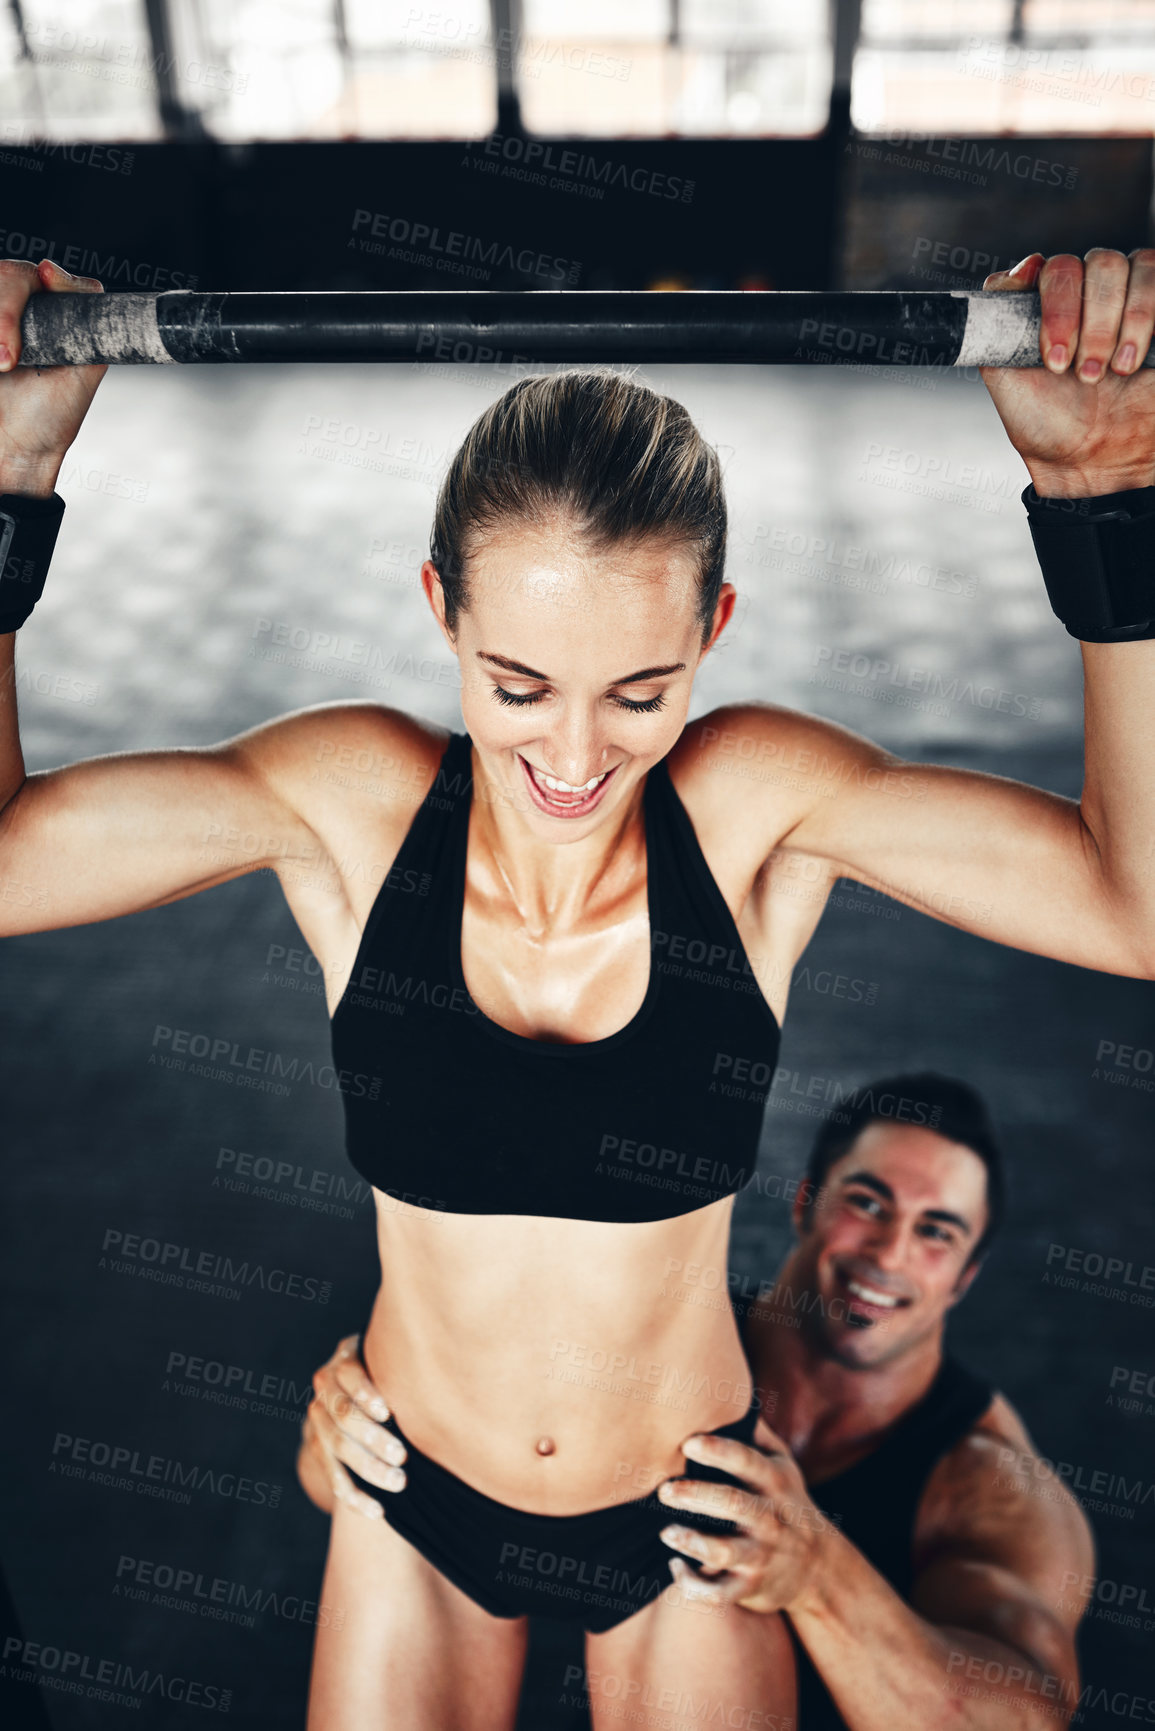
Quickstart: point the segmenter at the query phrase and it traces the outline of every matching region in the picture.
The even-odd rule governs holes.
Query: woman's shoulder
[[[855,746],[857,737],[835,723],[779,705],[754,701],[721,706],[689,722],[666,760],[679,796],[705,806],[728,806],[737,798],[746,803],[759,791],[768,795],[772,789],[786,787],[792,779],[801,783]]]
[[[688,723],[669,756],[669,765],[687,773],[695,764],[713,767],[726,758],[763,762],[774,761],[794,767],[805,767],[809,762],[806,752],[850,746],[859,737],[835,722],[782,705],[754,700],[720,706]]]
[[[723,706],[689,722],[666,760],[671,783],[690,817],[708,859],[724,870],[727,860],[740,873],[756,870],[817,803],[844,783],[865,743],[837,724],[778,705],[752,702]]]
[[[382,814],[419,804],[432,786],[451,737],[450,731],[384,704],[360,699],[315,705],[288,713],[253,730],[239,742],[269,781],[278,785],[296,807],[323,808],[331,798],[338,798],[343,806],[363,800]]]

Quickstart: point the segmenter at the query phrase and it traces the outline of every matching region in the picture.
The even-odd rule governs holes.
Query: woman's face
[[[669,752],[685,726],[694,673],[733,611],[735,590],[724,584],[709,641],[703,647],[698,609],[697,561],[692,551],[653,539],[596,551],[562,518],[538,525],[514,523],[482,544],[469,561],[469,607],[459,615],[455,635],[446,629],[441,585],[431,562],[421,569],[426,594],[461,665],[463,719],[500,804],[518,812],[536,835],[558,843],[579,839],[623,809],[644,773]]]

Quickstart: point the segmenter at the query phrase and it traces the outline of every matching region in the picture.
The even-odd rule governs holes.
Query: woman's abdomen
[[[409,1442],[488,1497],[542,1514],[570,1514],[632,1499],[682,1468],[681,1441],[694,1432],[732,1423],[749,1406],[750,1380],[727,1295],[727,1255],[731,1199],[661,1222],[619,1224],[520,1216],[458,1215],[401,1207],[377,1196],[382,1285],[364,1339],[365,1362]]]

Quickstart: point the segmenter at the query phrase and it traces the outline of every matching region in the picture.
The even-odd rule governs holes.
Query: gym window
[[[0,17],[0,136],[6,144],[36,137],[65,141],[100,141],[108,139],[160,140],[165,132],[158,108],[149,33],[141,0],[20,0],[19,8],[6,4]]]
[[[530,133],[562,136],[807,136],[822,132],[828,120],[832,65],[830,0],[582,0],[523,0],[517,86],[523,123]]]
[[[453,138],[485,136],[496,126],[497,108],[489,0],[179,0],[25,0],[0,12],[0,112],[12,118],[2,130],[9,138],[152,140],[209,135],[226,141],[367,138]]]
[[[0,19],[0,144],[30,137],[65,140],[217,138],[227,141],[311,139],[456,139],[484,137],[517,107],[525,130],[546,137],[806,137],[821,134],[828,122],[832,85],[851,87],[851,123],[861,133],[1151,135],[1155,130],[1155,0],[18,0],[4,0]]]
[[[1155,0],[862,0],[860,32],[851,85],[851,120],[858,132],[899,131],[936,135],[983,134],[1070,135],[1151,134],[1155,129]]]
[[[499,84],[516,93],[526,129],[550,136],[803,135],[819,133],[827,122],[831,75],[830,0],[180,0],[23,0],[0,18],[0,104],[23,136],[153,139],[210,135],[221,139],[476,138],[497,125]]]

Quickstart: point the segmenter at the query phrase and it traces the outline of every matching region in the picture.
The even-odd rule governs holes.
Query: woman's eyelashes
[[[508,706],[522,706],[531,705],[540,701],[546,694],[541,691],[523,695],[515,694],[496,684],[493,688],[493,694],[497,701]]]
[[[543,700],[549,693],[541,690],[525,694],[516,694],[496,684],[493,688],[493,694],[496,700],[506,706],[522,707],[535,704]],[[619,708],[634,713],[654,713],[664,708],[665,700],[663,693],[647,700],[634,700],[614,695],[609,699]]]
[[[619,707],[635,713],[653,713],[663,709],[665,702],[664,695],[660,694],[652,698],[644,701],[627,699],[615,696],[611,700]]]

